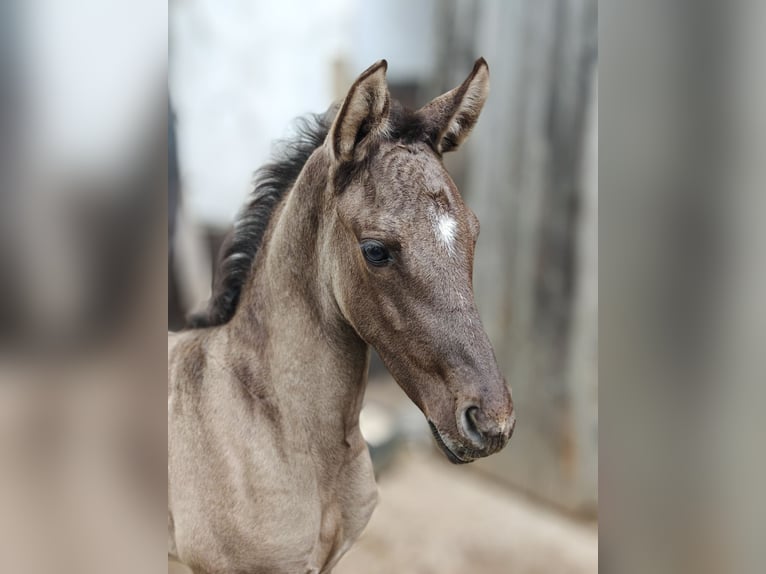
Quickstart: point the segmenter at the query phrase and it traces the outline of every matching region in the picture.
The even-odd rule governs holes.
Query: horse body
[[[475,122],[487,91],[486,64],[481,60],[464,84],[417,112],[398,120],[385,83],[385,61],[372,67],[357,80],[339,109],[327,113],[327,124],[285,182],[284,196],[271,202],[268,226],[249,225],[246,216],[234,229],[243,248],[225,251],[229,282],[220,282],[204,327],[170,335],[168,353],[168,553],[201,573],[328,573],[363,530],[378,499],[371,463],[358,423],[366,382],[370,345],[376,348],[401,386],[426,415],[440,447],[452,462],[462,463],[494,453],[506,444],[515,423],[510,395],[474,306],[471,283],[472,258],[478,225],[441,165],[440,154],[459,145]],[[260,245],[257,253],[247,250],[256,236]]]
[[[201,335],[193,333],[179,335],[169,355],[169,374],[177,384],[169,390],[169,507],[172,514],[172,553],[196,571],[208,573],[255,572],[323,572],[330,569],[366,525],[375,503],[377,493],[369,455],[357,425],[350,421],[341,425],[339,419],[320,407],[328,399],[317,396],[315,407],[288,421],[280,414],[293,406],[288,393],[278,392],[279,382],[303,380],[312,386],[325,382],[314,372],[299,372],[289,368],[289,379],[275,378],[273,384],[250,393],[252,360],[223,362],[232,352],[241,353],[224,331]],[[350,383],[349,403],[360,403],[364,379]],[[197,372],[195,377],[186,376],[189,370]]]
[[[277,216],[290,224],[277,225],[258,258],[254,283],[243,293],[242,312],[225,325],[172,335],[169,350],[169,493],[177,557],[204,573],[255,572],[324,572],[329,570],[361,532],[371,515],[377,496],[370,457],[357,423],[366,383],[369,349],[340,318],[331,301],[322,300],[327,292],[318,282],[318,263],[309,261],[298,269],[283,262],[296,259],[295,246],[314,245],[311,226],[318,207],[310,199],[321,197],[324,178],[303,177]],[[323,162],[318,153],[314,163]]]

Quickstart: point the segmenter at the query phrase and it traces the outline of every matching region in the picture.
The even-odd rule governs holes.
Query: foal
[[[474,247],[480,226],[442,165],[442,154],[457,148],[475,125],[489,90],[487,62],[480,58],[463,84],[412,113],[388,96],[385,60],[374,64],[355,81],[341,105],[316,119],[300,140],[286,150],[286,158],[262,169],[253,198],[243,211],[224,247],[211,305],[190,330],[168,336],[168,553],[200,573],[328,573],[361,533],[375,506],[377,495],[370,458],[358,424],[366,382],[370,345],[376,349],[400,386],[424,413],[438,445],[452,463],[464,463],[497,452],[507,443],[515,423],[511,398],[474,304],[472,278]]]

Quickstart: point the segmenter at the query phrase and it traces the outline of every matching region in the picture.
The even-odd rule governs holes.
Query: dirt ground
[[[484,478],[473,469],[453,466],[426,453],[416,452],[403,455],[388,473],[379,479],[380,502],[363,536],[342,560],[334,574],[464,574],[469,573],[502,574],[594,574],[598,572],[598,536],[596,526],[576,522]]]

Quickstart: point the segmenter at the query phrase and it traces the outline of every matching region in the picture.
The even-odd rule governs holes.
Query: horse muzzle
[[[464,464],[472,462],[477,459],[489,456],[498,452],[507,445],[515,427],[516,418],[514,412],[502,422],[488,422],[477,408],[472,406],[462,409],[458,421],[458,437],[452,437],[445,433],[440,432],[436,425],[430,420],[428,422],[436,443],[452,464]]]

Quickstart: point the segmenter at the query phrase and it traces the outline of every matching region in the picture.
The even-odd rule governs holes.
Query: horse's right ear
[[[386,81],[387,60],[380,60],[365,71],[358,77],[349,90],[338,112],[328,136],[334,158],[340,162],[350,161],[354,158],[355,150],[360,142],[368,135],[378,133],[386,128],[390,104],[390,97]]]
[[[476,62],[471,73],[460,86],[438,97],[416,112],[424,121],[427,133],[436,151],[440,154],[457,149],[468,136],[475,125],[489,93],[489,71],[487,63],[483,58],[479,58]]]

